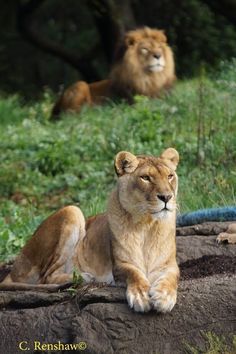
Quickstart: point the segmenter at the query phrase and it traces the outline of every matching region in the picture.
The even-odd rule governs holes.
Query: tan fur
[[[136,156],[128,152],[120,152],[115,159],[115,167],[118,177],[117,186],[110,196],[106,213],[97,215],[90,218],[85,222],[84,217],[80,209],[74,206],[68,206],[60,210],[44,221],[24,247],[14,263],[12,271],[0,285],[0,289],[30,289],[34,288],[54,290],[58,284],[64,284],[72,281],[72,274],[74,267],[80,272],[86,282],[95,281],[111,283],[115,280],[124,283],[127,288],[127,300],[131,308],[139,312],[147,311],[152,308],[162,312],[170,311],[176,303],[177,287],[179,272],[176,260],[175,229],[176,212],[177,176],[175,171],[179,158],[176,150],[169,148],[159,158],[142,155]]]
[[[231,223],[233,224],[230,224],[225,232],[219,234],[216,240],[219,243],[223,243],[236,244],[236,223]]]
[[[150,97],[159,97],[163,90],[170,88],[175,80],[175,71],[173,53],[171,49],[167,44],[167,39],[163,31],[146,27],[128,32],[120,46],[115,63],[111,71],[109,79],[90,84],[80,81],[66,89],[53,108],[52,117],[57,118],[61,111],[79,112],[83,104],[93,105],[91,104],[101,104],[105,101],[114,97],[114,96],[126,98],[130,101],[135,94],[144,95]],[[158,66],[157,59],[162,65]],[[161,56],[158,60],[155,56]]]

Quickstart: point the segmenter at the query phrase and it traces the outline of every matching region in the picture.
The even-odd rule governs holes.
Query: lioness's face
[[[144,71],[149,72],[160,72],[164,70],[166,64],[164,51],[164,47],[163,43],[159,43],[153,40],[154,39],[148,39],[150,40],[141,41],[138,46],[137,51],[138,57],[140,62],[143,67]]]
[[[175,168],[177,164],[172,161],[162,157],[158,158],[146,156],[135,156],[131,154],[122,158],[121,169],[123,165],[123,171],[118,169],[118,176],[121,171],[121,174],[118,182],[119,198],[122,205],[129,213],[142,216],[148,214],[156,219],[171,216],[176,208],[176,199],[178,183],[177,175],[175,172]],[[129,160],[131,155],[133,160]]]

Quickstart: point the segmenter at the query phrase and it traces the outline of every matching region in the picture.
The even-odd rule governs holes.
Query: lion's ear
[[[160,157],[167,166],[174,170],[176,170],[177,166],[179,162],[179,153],[173,148],[168,148],[162,153]]]
[[[137,157],[129,152],[123,151],[121,151],[116,155],[114,163],[116,172],[119,177],[125,174],[126,173],[130,173],[134,172],[136,168],[137,168],[139,163]]]
[[[132,31],[128,32],[125,36],[125,41],[124,39],[126,47],[132,46],[137,42],[138,38],[137,32],[136,34],[135,31]]]
[[[160,42],[167,43],[167,38],[164,31],[163,30],[159,30],[161,31],[158,31],[158,35],[159,39]]]

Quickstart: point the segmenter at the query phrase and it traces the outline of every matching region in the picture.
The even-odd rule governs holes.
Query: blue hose
[[[177,226],[188,226],[205,222],[214,221],[236,221],[236,206],[231,206],[227,207],[218,208],[206,209],[198,210],[196,211],[187,213],[180,215],[177,216]]]

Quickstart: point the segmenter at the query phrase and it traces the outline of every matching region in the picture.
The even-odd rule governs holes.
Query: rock
[[[177,227],[176,231],[176,235],[179,236],[183,236],[202,235],[206,236],[213,235],[217,235],[222,232],[225,232],[228,228],[228,226],[233,222],[205,222],[205,223],[182,227]]]
[[[23,345],[27,345],[30,349],[26,353],[33,353],[35,345],[50,344],[62,343],[73,344],[85,342],[87,347],[85,352],[93,354],[134,353],[168,353],[183,354],[187,343],[204,351],[206,347],[206,341],[203,334],[209,331],[225,336],[230,341],[230,334],[234,332],[236,324],[235,313],[235,289],[236,275],[222,277],[216,276],[180,282],[177,305],[170,314],[158,314],[154,311],[147,314],[138,314],[129,309],[125,299],[125,289],[113,287],[105,287],[101,288],[94,286],[86,287],[79,290],[77,295],[68,299],[68,294],[61,303],[52,303],[46,307],[44,303],[40,306],[38,301],[43,293],[37,294],[38,298],[36,303],[31,302],[28,308],[14,308],[10,303],[7,309],[0,313],[1,326],[0,331],[1,339],[0,352],[10,354],[23,353],[19,348],[19,343],[26,341]],[[28,292],[28,296],[37,296]],[[45,293],[43,297],[45,302]]]
[[[232,343],[232,333],[235,333],[236,323],[236,303],[235,299],[236,287],[236,245],[216,244],[216,235],[228,227],[227,223],[208,223],[191,227],[178,229],[177,244],[178,255],[181,271],[181,279],[179,287],[177,304],[170,314],[159,314],[153,311],[146,314],[134,313],[127,305],[124,288],[92,284],[81,287],[74,291],[64,291],[57,293],[53,293],[13,291],[0,291],[0,354],[15,354],[24,352],[19,348],[20,342],[26,353],[41,352],[50,352],[56,353],[63,352],[63,344],[66,353],[76,352],[71,346],[77,347],[77,352],[83,352],[93,354],[144,354],[181,354],[186,353],[188,344],[202,352],[206,352],[208,344],[205,335],[209,331],[225,338],[227,343]],[[2,268],[5,275],[9,270],[11,265]]]
[[[205,255],[210,256],[210,255],[223,256],[227,256],[236,257],[236,245],[224,244],[220,244],[216,242],[216,236],[208,235],[210,236],[203,236],[195,235],[190,237],[182,236],[177,236],[177,260],[179,264],[180,264],[188,260],[194,259],[198,259]]]

